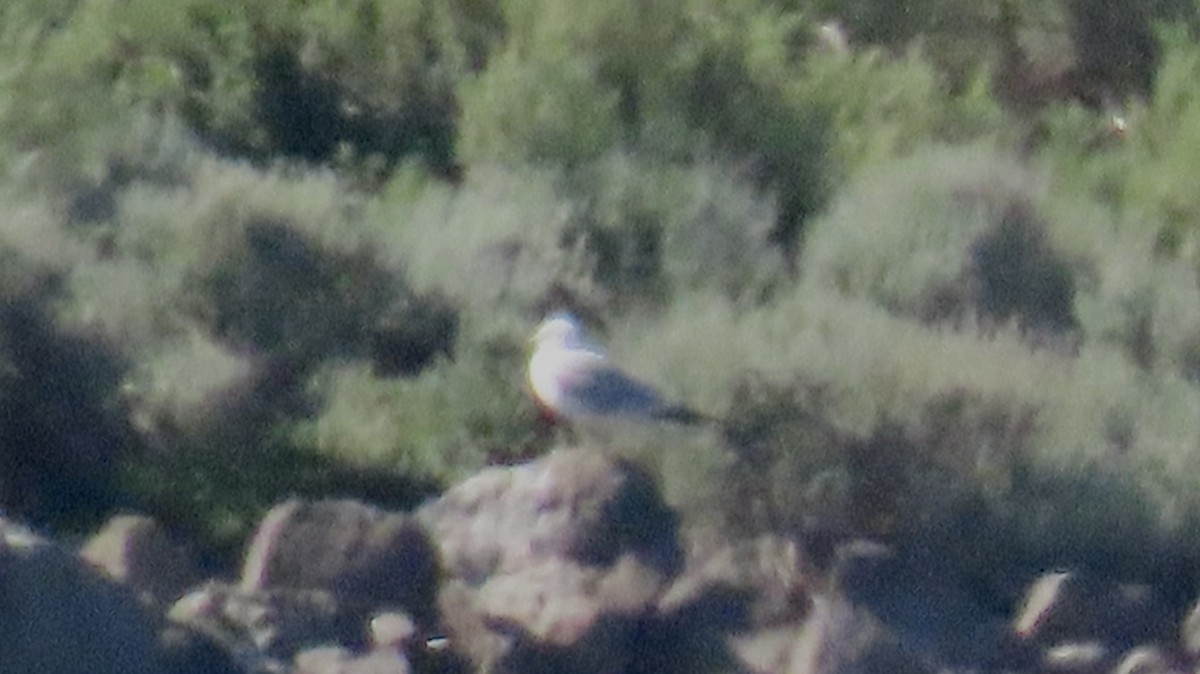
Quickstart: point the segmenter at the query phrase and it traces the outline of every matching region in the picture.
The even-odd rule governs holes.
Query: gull
[[[535,346],[528,365],[528,379],[533,395],[541,408],[555,418],[585,422],[612,420],[639,421],[667,421],[689,424],[712,420],[686,407],[669,402],[651,386],[628,375],[608,362],[605,352],[587,337],[578,320],[569,312],[558,312],[548,317],[539,327],[532,340]]]

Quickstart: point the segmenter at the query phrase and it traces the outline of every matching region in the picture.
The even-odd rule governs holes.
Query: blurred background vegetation
[[[1171,583],[1194,596],[1200,549],[1200,194],[1193,181],[1200,140],[1200,4],[1189,0],[625,0],[582,5],[564,0],[7,0],[0,7],[0,507],[45,526],[84,529],[115,509],[140,509],[192,530],[218,552],[233,550],[265,507],[288,495],[348,494],[403,508],[484,466],[535,456],[554,442],[522,389],[526,337],[547,310],[573,308],[601,333],[619,360],[680,398],[728,420],[719,433],[668,431],[610,441],[608,449],[650,463],[685,520],[750,532],[770,530],[932,541],[999,593],[1007,570],[1071,563]]]

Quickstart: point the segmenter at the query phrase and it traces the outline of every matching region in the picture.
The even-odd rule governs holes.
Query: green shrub
[[[915,434],[930,407],[951,396],[966,397],[971,403],[962,407],[963,424],[982,426],[972,418],[1019,417],[1062,368],[1059,356],[1032,354],[1015,331],[999,331],[986,340],[971,334],[935,329],[890,314],[878,306],[808,289],[787,292],[768,305],[740,312],[713,295],[686,295],[657,317],[616,322],[609,342],[615,359],[660,387],[666,394],[727,420],[730,444],[722,448],[759,468],[749,474],[764,482],[757,492],[778,500],[767,504],[779,522],[802,522],[809,506],[830,514],[838,510],[841,481],[859,478],[847,463],[847,444],[869,437],[886,423]],[[943,438],[935,449],[930,431],[909,458],[910,479],[916,479],[932,465],[954,478],[942,480],[946,489],[959,493],[1002,484],[1011,458],[1002,442],[972,445],[970,435],[962,432],[952,449]],[[721,465],[717,456],[703,459]],[[940,503],[932,492],[929,501]]]
[[[140,338],[177,337],[192,323],[236,342],[306,360],[363,342],[362,329],[397,296],[402,287],[366,253],[368,238],[344,227],[352,204],[328,174],[288,174],[282,171],[262,172],[234,163],[203,159],[189,164],[183,184],[160,184],[138,179],[120,191],[115,221],[106,227],[106,259],[73,270],[78,305],[64,308],[78,320],[97,320],[125,333],[137,324],[165,333]],[[94,283],[100,277],[115,283],[108,285]]]
[[[967,263],[972,244],[985,233],[1005,205],[1030,192],[1024,171],[1011,162],[997,162],[989,153],[979,150],[954,153],[930,153],[881,168],[847,190],[826,217],[815,223],[808,240],[802,262],[805,283],[853,297],[868,298],[898,313],[920,317],[941,289],[954,285]]]
[[[372,232],[377,233],[382,253],[404,269],[416,292],[441,292],[454,303],[480,315],[508,314],[503,320],[536,320],[556,293],[583,302],[597,303],[597,291],[590,280],[585,251],[563,245],[562,232],[573,215],[573,205],[558,193],[554,170],[489,165],[473,168],[459,189],[428,181],[415,171],[400,171],[385,188],[380,198],[369,204],[363,217]]]
[[[832,122],[835,112],[822,100],[808,100],[800,83],[804,74],[801,47],[806,40],[806,24],[799,15],[761,2],[710,4],[698,2],[689,14],[688,32],[676,59],[673,98],[683,105],[681,112],[690,125],[704,134],[716,149],[748,163],[760,184],[776,193],[778,209],[773,237],[791,257],[796,251],[804,221],[823,205],[837,169],[826,156],[834,140]]]
[[[552,160],[570,163],[595,158],[614,145],[620,130],[616,114],[618,96],[597,81],[586,60],[566,53],[539,63],[520,59],[514,46],[510,51],[497,55],[477,78],[465,81],[458,94],[463,110],[459,140],[461,156],[469,165],[491,161]]]
[[[977,76],[965,83],[961,90],[952,92],[940,77],[924,49],[914,48],[897,57],[878,49],[857,50],[847,54],[817,53],[807,58],[795,97],[812,105],[822,105],[832,111],[831,149],[837,160],[834,167],[849,177],[880,163],[905,156],[933,141],[959,143],[987,136],[1001,127],[1001,114],[998,105],[988,92],[984,78]]]
[[[1085,343],[1119,349],[1131,363],[1158,376],[1173,376],[1196,382],[1200,337],[1200,316],[1197,301],[1200,290],[1192,264],[1163,255],[1152,227],[1103,205],[1060,196],[1044,201],[1048,237],[1075,269],[1076,288],[1074,308]]]
[[[1176,554],[1196,555],[1198,543],[1193,534],[1196,515],[1195,486],[1182,467],[1194,461],[1198,450],[1196,421],[1189,409],[1200,400],[1200,390],[1171,375],[1148,377],[1120,352],[1101,347],[1084,349],[1069,376],[1052,395],[1047,396],[1039,416],[1037,437],[1019,466],[1020,474],[1006,503],[1022,525],[1017,530],[1019,537],[1034,539],[1043,550],[1075,556],[1117,555],[1142,572],[1154,564],[1139,551],[1174,549]],[[1135,526],[1130,536],[1114,535],[1112,523],[1124,521]]]
[[[409,510],[432,495],[440,485],[381,470],[355,469],[297,446],[286,429],[268,434],[253,445],[210,446],[166,455],[151,453],[119,466],[122,492],[137,500],[134,506],[173,526],[184,529],[229,568],[236,568],[248,539],[268,509],[287,498],[363,498],[384,507]]]
[[[693,490],[674,493],[689,510],[752,518],[758,527],[815,526],[885,536],[905,536],[936,527],[969,549],[987,549],[987,537],[1001,532],[1015,542],[991,567],[959,550],[946,550],[992,582],[1000,566],[1027,564],[1031,559],[1113,564],[1133,575],[1154,571],[1137,550],[1200,551],[1188,528],[1196,516],[1192,480],[1177,468],[1200,452],[1192,409],[1200,390],[1181,376],[1170,358],[1140,368],[1118,338],[1099,335],[1085,306],[1098,302],[1088,280],[1075,295],[1081,318],[1079,351],[1036,349],[1018,329],[1001,326],[985,332],[922,324],[915,317],[886,310],[871,296],[856,298],[808,283],[780,290],[770,303],[740,310],[713,293],[684,294],[658,316],[632,315],[611,325],[613,357],[675,397],[728,420],[723,441],[715,445],[704,439],[658,441],[662,452],[693,452],[694,468],[711,467],[691,476]],[[1117,536],[1103,521],[1114,515],[1138,526],[1136,536]],[[1158,292],[1193,288],[1171,274],[1162,275]],[[1060,223],[1046,226],[1048,240],[1067,249]],[[1092,267],[1093,256],[1069,267],[1081,274]],[[1112,248],[1105,253],[1129,259],[1133,251]],[[1180,321],[1172,334],[1195,336]],[[1114,281],[1129,270],[1113,267]],[[727,502],[720,494],[744,494]],[[876,242],[865,236],[866,252]],[[942,174],[925,172],[935,182]]]
[[[1038,212],[1040,199],[1030,173],[1013,161],[979,148],[930,151],[882,168],[853,185],[814,228],[803,259],[805,285],[872,300],[894,312],[923,320],[1003,322],[1014,318],[1025,330],[1054,333],[1073,330],[1074,279],[1070,268],[1046,237],[1046,224]]]
[[[192,524],[231,547],[272,501],[293,494],[365,494],[407,502],[486,464],[539,453],[549,441],[523,388],[524,339],[547,310],[568,307],[597,322],[618,364],[725,424],[580,439],[648,466],[686,517],[742,524],[742,530],[824,528],[837,534],[932,538],[984,584],[1019,563],[1104,558],[1131,570],[1144,550],[1200,555],[1194,478],[1200,386],[1200,305],[1190,167],[1197,49],[1181,32],[1165,32],[1153,99],[1130,105],[1123,135],[1099,112],[1074,103],[1004,112],[989,91],[987,74],[1024,54],[1032,71],[1073,58],[1111,74],[1113,91],[1135,91],[1154,50],[1124,63],[1092,49],[1114,16],[1131,18],[1114,55],[1140,42],[1146,18],[1173,13],[1167,1],[1090,18],[1091,2],[892,5],[697,0],[574,4],[556,0],[288,2],[13,2],[0,8],[0,193],[8,206],[0,230],[0,403],[17,413],[0,423],[2,440],[28,462],[4,473],[0,489],[57,472],[76,437],[88,438],[82,457],[119,456],[120,469],[83,483],[105,508],[119,501]],[[820,50],[815,17],[840,13],[850,30],[850,48]],[[989,149],[1018,129],[1021,154]]]
[[[1193,382],[1200,382],[1200,291],[1193,268],[1185,262],[1159,259],[1150,241],[1134,239],[1125,233],[1101,237],[1095,222],[1084,221],[1075,226],[1091,225],[1093,252],[1088,277],[1076,299],[1076,310],[1086,338],[1090,343],[1111,345],[1121,349],[1130,361],[1154,373],[1182,377]]]
[[[10,92],[0,110],[0,125],[17,148],[48,152],[46,176],[66,167],[67,157],[84,157],[83,176],[103,172],[103,151],[92,148],[121,117],[141,108],[178,115],[217,148],[261,159],[280,154],[330,162],[338,158],[362,162],[379,155],[386,164],[406,155],[420,156],[438,170],[449,171],[453,164],[454,82],[478,65],[495,35],[496,16],[488,4],[362,0],[349,9],[337,3],[253,2],[231,7],[205,0],[168,4],[138,1],[125,3],[85,2],[62,6],[56,11],[13,6],[0,47],[1,59],[14,64],[5,86]]]
[[[1124,185],[1131,167],[1130,136],[1137,136],[1137,130],[1120,133],[1113,128],[1115,111],[1095,111],[1078,104],[1051,106],[1044,115],[1045,137],[1039,147],[1038,158],[1045,165],[1049,167],[1055,193],[1087,196],[1085,203],[1098,202],[1110,212],[1120,210],[1124,202]],[[1141,127],[1141,110],[1135,106],[1120,117],[1121,122],[1134,129]]]
[[[309,384],[310,374],[343,359],[361,359],[389,376],[413,375],[453,348],[456,315],[408,292],[398,262],[361,218],[361,205],[330,173],[281,168],[266,171],[188,151],[164,150],[172,144],[133,145],[123,161],[128,178],[110,187],[115,210],[105,220],[52,226],[30,240],[46,242],[57,231],[69,245],[55,244],[56,254],[78,248],[77,260],[63,270],[63,291],[55,304],[61,325],[90,333],[120,351],[130,366],[120,377],[119,402],[140,444],[150,449],[127,456],[120,466],[122,484],[136,504],[197,528],[210,540],[226,545],[245,534],[263,508],[297,490],[318,494],[355,492],[334,460],[314,453],[298,431],[325,393]],[[246,473],[228,474],[232,465],[246,466]],[[379,481],[362,471],[365,485]],[[423,333],[434,323],[444,327]]]
[[[524,361],[520,338],[494,326],[486,328],[468,323],[455,358],[441,360],[414,378],[380,378],[363,362],[333,363],[315,374],[310,384],[313,397],[320,402],[316,419],[297,428],[299,442],[323,455],[353,465],[394,470],[406,475],[446,483],[458,480],[496,460],[527,454],[534,439],[531,435],[535,410],[523,388]]]
[[[662,2],[611,4],[583,11],[562,3],[540,1],[512,4],[507,10],[508,39],[478,76],[464,81],[458,92],[463,111],[459,137],[462,157],[469,164],[484,162],[556,161],[572,166],[624,149],[670,160],[690,159],[697,143],[707,140],[721,151],[762,165],[766,183],[777,190],[790,223],[813,211],[820,202],[822,154],[825,146],[823,115],[798,97],[787,98],[786,81],[796,74],[798,19],[764,3],[694,7]]]
[[[782,278],[782,259],[768,240],[775,216],[770,200],[716,160],[697,166],[657,163],[620,152],[567,172],[496,165],[476,167],[458,189],[422,181],[416,174],[401,172],[366,216],[420,292],[443,292],[455,302],[492,313],[502,306],[534,319],[546,310],[568,306],[615,309],[621,307],[663,305],[676,290],[710,287],[731,298],[758,298]]]
[[[145,346],[141,357],[122,382],[121,395],[132,424],[146,444],[162,455],[183,453],[189,451],[211,451],[212,446],[233,447],[248,447],[261,440],[263,428],[254,418],[256,411],[252,407],[265,407],[264,402],[256,398],[254,388],[261,375],[258,361],[248,353],[236,353],[213,338],[194,330],[191,334],[179,340],[161,340]]]
[[[585,7],[556,0],[526,0],[500,3],[507,39],[491,53],[483,72],[464,81],[457,92],[463,114],[459,132],[461,156],[469,164],[493,161],[549,160],[568,164],[595,158],[637,137],[649,119],[660,132],[678,125],[664,119],[670,114],[660,108],[668,104],[663,89],[674,74],[670,70],[684,7],[673,2],[614,2]]]
[[[1129,137],[1130,164],[1123,190],[1124,203],[1138,223],[1157,228],[1158,243],[1162,249],[1197,263],[1196,223],[1200,208],[1195,192],[1185,178],[1191,158],[1200,144],[1200,99],[1196,94],[1195,81],[1200,69],[1200,48],[1181,28],[1164,33],[1165,43],[1163,62],[1157,71],[1152,102],[1142,115],[1137,116],[1137,123]]]
[[[0,131],[3,139],[1,151],[7,155],[3,170],[7,177],[31,175],[61,187],[79,176],[97,175],[103,171],[103,153],[95,146],[103,144],[103,133],[113,127],[119,108],[95,61],[111,47],[111,36],[106,35],[103,23],[72,32],[70,40],[64,40],[65,29],[54,26],[75,25],[70,19],[80,3],[39,3],[19,1],[0,7],[0,94]]]
[[[783,277],[782,257],[769,240],[776,213],[773,202],[727,165],[713,159],[688,165],[656,163],[623,153],[614,154],[570,173],[562,182],[564,195],[576,208],[563,232],[567,246],[580,245],[590,256],[595,281],[627,304],[660,305],[669,301],[674,292],[710,288],[733,300],[759,297]]]
[[[1197,264],[1195,224],[1200,208],[1186,176],[1188,163],[1200,138],[1194,82],[1200,67],[1200,51],[1184,26],[1177,25],[1161,31],[1162,61],[1155,71],[1152,96],[1148,102],[1132,102],[1121,118],[1128,130],[1114,135],[1108,118],[1089,114],[1078,108],[1068,108],[1051,117],[1049,138],[1042,156],[1056,168],[1056,178],[1066,190],[1086,191],[1094,198],[1113,207],[1120,213],[1119,224],[1135,240],[1151,240],[1158,251]]]

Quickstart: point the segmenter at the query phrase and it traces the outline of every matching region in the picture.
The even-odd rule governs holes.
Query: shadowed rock
[[[0,287],[0,510],[38,524],[74,518],[82,523],[115,506],[122,498],[115,485],[116,466],[138,444],[127,424],[106,402],[121,380],[124,364],[109,348],[96,341],[58,331],[40,299],[13,298],[6,287]],[[36,273],[0,254],[0,282],[6,273],[37,277]]]
[[[252,660],[248,654],[265,661],[284,662],[303,648],[332,642],[353,644],[362,640],[360,625],[356,617],[342,612],[333,596],[325,590],[278,589],[270,590],[249,590],[216,581],[211,581],[180,598],[170,609],[166,617],[173,622],[206,635],[232,653],[242,654],[242,660]]]
[[[231,653],[220,645],[210,636],[200,631],[179,625],[170,624],[159,633],[159,643],[164,652],[162,660],[163,674],[242,674],[247,671],[239,666]]]
[[[1160,649],[1152,646],[1144,646],[1133,649],[1124,655],[1119,663],[1113,670],[1113,674],[1174,674],[1185,670],[1176,663],[1172,663],[1170,658]]]
[[[777,672],[789,674],[820,674],[836,672],[928,672],[933,670],[865,608],[856,606],[824,586],[828,584],[801,543],[774,535],[765,535],[752,540],[727,543],[692,557],[686,570],[658,602],[659,613],[648,620],[644,628],[642,658],[632,672],[654,674],[697,672]]]
[[[387,512],[355,501],[328,500],[309,503],[293,500],[274,507],[260,525],[247,552],[240,586],[247,591],[277,588],[326,589],[346,608],[366,613],[377,608],[402,608],[421,624],[432,623],[438,572],[436,555],[425,532],[415,520],[405,515]]]
[[[376,651],[363,655],[356,655],[341,647],[324,646],[311,649],[298,654],[295,660],[294,674],[410,674],[412,669],[406,658],[399,653],[386,651]]]
[[[151,622],[131,592],[106,579],[74,555],[8,520],[0,520],[0,669],[9,674],[118,674],[160,674],[161,654]]]
[[[144,516],[122,515],[110,519],[101,530],[90,538],[81,552],[83,558],[115,580],[128,586],[152,601],[172,601],[201,579],[195,563],[181,547],[169,539],[165,531],[152,519]]]
[[[895,635],[904,649],[943,667],[973,667],[986,670],[1026,666],[1032,655],[1029,650],[1012,639],[1003,618],[973,594],[968,583],[940,556],[923,549],[891,548],[866,541],[853,541],[838,548],[835,577],[837,591],[855,605],[868,610]]]
[[[1113,649],[1122,650],[1144,642],[1165,641],[1174,635],[1170,612],[1152,590],[1147,586],[1090,579],[1077,573],[1057,572],[1043,575],[1030,585],[1023,603],[1013,623],[1013,632],[1024,640],[1044,645],[1066,642],[1098,640]]]
[[[771,534],[749,541],[726,545],[706,558],[690,565],[687,571],[675,581],[659,602],[659,610],[667,614],[689,611],[697,617],[708,614],[703,621],[729,629],[745,629],[753,626],[760,627],[803,620],[809,609],[809,592],[814,579],[801,550],[795,542]]]

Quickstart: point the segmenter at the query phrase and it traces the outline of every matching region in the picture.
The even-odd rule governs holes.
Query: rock
[[[746,668],[755,672],[813,673],[842,671],[855,661],[868,646],[889,639],[886,630],[865,611],[857,611],[848,603],[834,597],[819,597],[814,599],[808,620],[735,634],[729,640],[731,651]]]
[[[296,656],[294,662],[294,674],[337,674],[343,671],[345,666],[355,657],[348,649],[337,646],[320,646],[300,652]]]
[[[487,615],[477,609],[475,598],[476,589],[459,580],[451,579],[443,585],[439,594],[439,607],[446,633],[436,642],[439,650],[444,653],[448,652],[473,663],[472,670],[485,672],[494,670],[497,661],[512,650],[513,640],[508,634],[502,633],[494,623],[488,620]]]
[[[127,372],[115,344],[59,326],[43,295],[56,275],[20,257],[5,254],[3,263],[4,284],[0,306],[0,512],[42,522],[87,517],[110,508],[119,502],[118,468],[136,442],[125,415],[117,412],[106,401]],[[8,284],[9,279],[20,279],[16,285]]]
[[[799,543],[774,535],[763,535],[755,539],[725,544],[696,555],[657,604],[660,614],[647,624],[645,640],[657,645],[655,666],[643,668],[648,672],[735,671],[792,674],[820,674],[831,672],[927,672],[931,669],[901,648],[894,634],[868,611],[827,590]]]
[[[159,525],[151,518],[134,515],[122,515],[110,519],[99,532],[90,538],[80,553],[83,558],[113,579],[130,587],[151,601],[158,602],[172,601],[201,579],[195,562],[182,548],[171,541]]]
[[[476,590],[457,580],[444,594],[443,612],[454,643],[485,669],[495,666],[502,671],[622,672],[632,656],[635,632],[642,618],[650,612],[663,583],[657,574],[629,556],[611,567],[586,567],[561,559],[545,559],[519,570],[495,575]]]
[[[1119,651],[1141,643],[1161,641],[1171,638],[1175,630],[1170,618],[1171,613],[1149,587],[1143,585],[1115,583],[1086,578],[1074,573],[1045,574],[1031,585],[1012,625],[1012,632],[1021,639],[1041,644],[1052,644],[1095,640]]]
[[[864,608],[855,606],[841,597],[821,595],[814,597],[811,610],[795,640],[786,652],[785,668],[778,670],[758,670],[763,671],[781,671],[790,674],[932,674],[946,669],[937,667],[902,643],[902,639]],[[735,643],[735,648],[745,661],[751,662],[746,646]]]
[[[393,612],[379,613],[370,619],[369,626],[372,644],[377,648],[389,648],[402,651],[406,648],[414,644],[418,636],[418,628],[412,619],[403,613]]]
[[[525,672],[621,672],[632,660],[636,629],[651,614],[668,577],[678,571],[682,561],[674,515],[666,508],[652,482],[644,473],[595,453],[559,450],[543,459],[517,467],[489,469],[452,488],[443,497],[418,511],[440,549],[442,562],[450,576],[438,600],[453,650],[468,656],[481,670]]]
[[[584,567],[559,560],[545,560],[515,572],[494,576],[476,592],[475,606],[493,625],[514,625],[526,635],[539,641],[564,646],[577,643],[605,617],[611,623],[618,617],[635,617],[645,612],[652,604],[660,585],[656,580],[639,579],[636,572],[621,570],[614,573],[594,567]]]
[[[810,640],[805,639],[803,628],[797,625],[786,625],[760,630],[755,630],[728,638],[730,656],[736,659],[745,670],[752,672],[818,672],[819,653],[811,649]]]
[[[1046,669],[1057,672],[1095,672],[1104,665],[1109,653],[1102,643],[1091,641],[1087,642],[1068,642],[1054,645],[1045,651],[1043,659],[1043,665]]]
[[[276,588],[317,589],[330,591],[344,608],[361,612],[364,617],[374,610],[400,608],[424,625],[433,622],[438,578],[437,556],[424,530],[414,519],[402,514],[391,513],[351,500],[331,500],[308,503],[292,500],[273,508],[260,525],[247,552],[241,581],[243,590],[254,591]]]
[[[854,605],[866,609],[895,635],[903,649],[948,669],[1022,669],[1031,665],[1038,656],[1036,649],[1013,638],[1005,616],[995,611],[944,555],[927,547],[898,544],[893,548],[864,540],[853,540],[837,546],[833,555],[833,573],[836,590]]]
[[[293,674],[410,674],[412,668],[404,656],[393,651],[377,650],[359,657],[342,647],[319,647],[302,652],[296,656]]]
[[[101,674],[158,674],[161,655],[151,620],[131,592],[104,577],[73,554],[8,520],[0,519],[0,656],[5,674]]]
[[[218,644],[210,637],[196,630],[178,625],[169,625],[160,632],[159,643],[164,652],[162,660],[162,674],[241,674],[245,671],[237,665],[232,654]]]
[[[665,506],[650,476],[632,467],[592,452],[560,449],[537,461],[515,467],[487,469],[463,482],[417,512],[437,543],[443,563],[449,574],[476,586],[492,575],[524,567],[541,558],[563,558],[582,565],[601,566],[611,564],[628,551],[665,576],[675,575],[684,561],[677,537],[676,516]]]
[[[336,643],[359,643],[363,641],[362,628],[355,615],[340,612],[335,598],[328,591],[284,589],[250,591],[238,586],[212,581],[178,599],[168,612],[168,619],[208,635],[234,653],[242,653],[276,659],[290,659],[298,650],[319,644]]]
[[[797,663],[809,660],[793,646],[802,642],[805,620],[810,611],[811,601],[803,571],[803,554],[793,541],[765,534],[757,539],[713,545],[698,553],[694,551],[686,569],[657,602],[658,616],[647,626],[654,642],[661,644],[663,662],[655,668],[676,671],[743,668],[757,672],[818,671],[805,669]],[[705,649],[697,648],[696,641],[708,644]]]
[[[1062,611],[1062,604],[1064,597],[1064,586],[1072,575],[1064,571],[1042,575],[1030,587],[1013,625],[1014,633],[1023,638],[1030,638],[1040,633],[1054,611]]]
[[[689,605],[694,610],[707,603],[715,621],[739,623],[741,628],[753,627],[760,628],[776,624],[802,620],[808,611],[810,579],[805,574],[806,563],[798,545],[793,541],[772,535],[764,535],[754,540],[728,544],[705,559],[689,563],[689,568],[673,584],[658,603],[659,611],[669,614]],[[720,596],[725,597],[726,601],[715,601]]]
[[[1178,671],[1172,665],[1167,657],[1159,648],[1152,646],[1142,646],[1131,650],[1123,657],[1118,665],[1112,670],[1112,674],[1173,674]]]
[[[377,651],[387,651],[403,655],[414,670],[424,672],[437,672],[443,674],[469,671],[460,655],[452,652],[450,640],[439,632],[422,634],[413,620],[403,613],[385,612],[373,616],[369,622],[370,646]]]
[[[1200,602],[1196,602],[1193,606],[1184,619],[1180,627],[1179,638],[1184,651],[1194,659],[1200,659]]]

